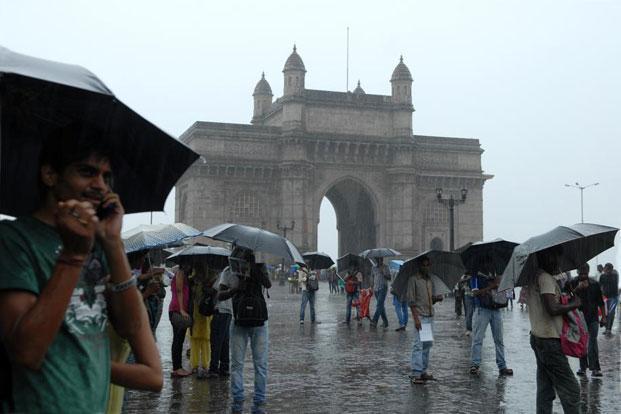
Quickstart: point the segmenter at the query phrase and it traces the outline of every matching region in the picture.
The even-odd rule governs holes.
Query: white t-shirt
[[[561,290],[558,284],[552,275],[544,271],[540,271],[540,273],[537,277],[535,286],[529,286],[527,302],[532,335],[539,338],[559,338],[562,330],[563,320],[562,315],[553,316],[548,313],[544,306],[542,294],[554,294],[556,300],[560,301]]]
[[[230,270],[227,266],[221,273],[217,282],[215,283],[219,291],[220,289],[220,285],[224,285],[231,289],[237,288],[239,285],[239,278],[234,274]],[[221,313],[226,313],[233,314],[232,303],[232,299],[228,299],[223,301],[218,301],[216,308]]]

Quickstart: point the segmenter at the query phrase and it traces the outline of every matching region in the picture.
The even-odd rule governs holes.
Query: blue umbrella
[[[122,234],[124,244],[126,253],[155,248],[162,247],[175,243],[187,238],[201,235],[200,231],[192,227],[182,223],[174,223],[176,224],[142,225],[127,231]]]

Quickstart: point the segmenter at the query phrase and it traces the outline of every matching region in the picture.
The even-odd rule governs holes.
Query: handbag
[[[562,352],[566,355],[578,358],[587,357],[589,336],[586,322],[583,313],[578,309],[574,309],[563,316],[563,323],[560,338]],[[569,295],[562,294],[560,298],[561,304],[566,305],[570,299]]]
[[[187,329],[191,327],[192,325],[192,321],[191,317],[186,319],[182,316],[180,312],[171,312],[170,318],[172,326],[174,327],[178,327],[181,329]]]

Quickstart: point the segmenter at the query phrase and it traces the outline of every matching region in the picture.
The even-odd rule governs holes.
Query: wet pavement
[[[411,326],[404,332],[394,332],[397,325],[391,294],[386,301],[390,329],[370,328],[367,320],[360,327],[353,323],[349,327],[340,323],[345,318],[345,296],[329,294],[328,283],[321,283],[316,306],[319,325],[310,325],[308,307],[306,311],[306,324],[299,325],[300,294],[290,294],[287,287],[274,285],[268,298],[270,339],[267,410],[271,413],[407,413],[419,412],[458,413],[531,413],[535,411],[536,367],[534,355],[530,347],[528,314],[516,304],[513,310],[503,310],[505,354],[508,365],[515,373],[513,377],[498,377],[493,343],[489,327],[484,342],[480,377],[469,376],[471,338],[464,336],[464,319],[455,317],[452,297],[435,307],[434,345],[431,350],[430,369],[437,381],[415,386],[409,383],[411,344]],[[165,376],[164,388],[161,394],[129,391],[124,412],[191,413],[219,413],[229,411],[229,381],[225,379],[198,380],[194,377],[172,380],[169,375],[171,370],[170,346],[172,335],[168,319],[165,313],[157,332]],[[584,413],[619,413],[621,391],[619,323],[615,323],[612,337],[598,336],[603,378],[580,380]],[[246,395],[246,413],[252,404],[253,372],[250,356],[247,352],[244,376]],[[571,368],[578,369],[578,359],[570,358]],[[557,399],[554,404],[554,412],[563,412]],[[184,366],[188,369],[188,361],[184,357]],[[374,298],[370,307],[374,311]]]

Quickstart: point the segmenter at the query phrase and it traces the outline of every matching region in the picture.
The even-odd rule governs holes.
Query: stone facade
[[[176,219],[203,230],[224,222],[245,223],[277,232],[279,226],[295,227],[286,235],[301,251],[316,250],[320,205],[324,196],[330,200],[336,211],[340,254],[381,246],[394,248],[409,256],[433,247],[449,249],[448,208],[436,201],[436,187],[459,198],[461,188],[468,189],[467,202],[455,209],[455,246],[481,239],[483,234],[482,192],[485,181],[492,177],[483,173],[481,166],[482,150],[478,140],[412,135],[412,77],[402,58],[392,74],[390,96],[366,94],[360,86],[348,93],[304,89],[305,67],[295,48],[284,67],[284,95],[273,102],[271,88],[263,75],[254,92],[254,111],[251,125],[207,122],[197,122],[181,135],[181,140],[204,157],[190,168],[176,186]]]

